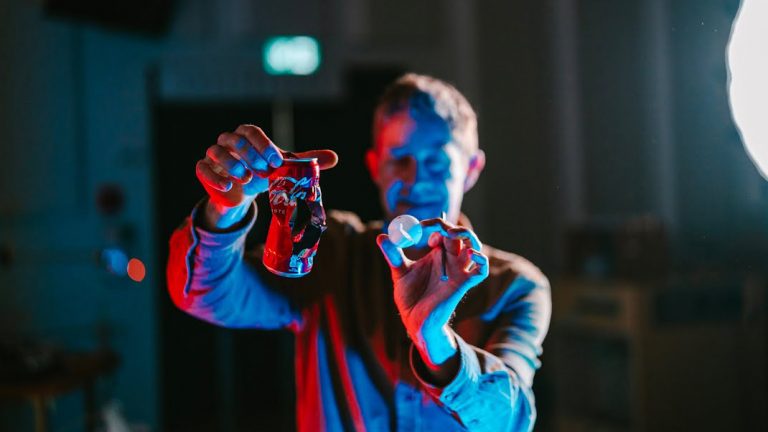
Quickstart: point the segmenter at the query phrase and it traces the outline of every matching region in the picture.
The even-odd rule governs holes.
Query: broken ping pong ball
[[[406,214],[398,216],[392,220],[388,227],[388,234],[391,241],[399,248],[406,248],[414,245],[418,243],[422,236],[422,228],[419,222],[415,217]]]

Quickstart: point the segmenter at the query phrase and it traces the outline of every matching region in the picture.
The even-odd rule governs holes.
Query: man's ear
[[[484,168],[486,161],[484,152],[482,150],[478,149],[476,153],[470,158],[467,176],[465,180],[464,187],[464,192],[467,192],[474,186],[478,179],[480,174]]]
[[[379,157],[376,151],[372,149],[368,149],[365,155],[365,163],[366,165],[372,180],[377,185],[379,177],[378,175],[379,165]]]

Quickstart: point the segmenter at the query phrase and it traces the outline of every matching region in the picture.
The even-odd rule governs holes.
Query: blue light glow
[[[101,253],[101,260],[103,264],[109,272],[118,276],[126,276],[127,272],[128,259],[126,253],[122,250],[118,248],[104,248]]]

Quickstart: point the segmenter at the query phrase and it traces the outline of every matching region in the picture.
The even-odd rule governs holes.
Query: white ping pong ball
[[[405,214],[398,216],[391,221],[388,227],[388,235],[391,241],[399,248],[406,248],[414,245],[418,243],[422,236],[422,228],[418,220],[413,216]]]

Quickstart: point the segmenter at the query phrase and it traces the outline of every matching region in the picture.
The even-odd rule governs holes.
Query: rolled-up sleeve
[[[519,276],[508,289],[509,301],[502,302],[497,311],[489,311],[493,318],[493,332],[485,345],[481,348],[471,345],[454,332],[460,359],[459,369],[455,377],[444,387],[433,386],[429,381],[427,371],[416,350],[411,348],[411,365],[414,373],[428,393],[443,406],[456,415],[469,431],[532,431],[536,416],[535,401],[531,388],[534,375],[540,364],[538,357],[542,353],[541,345],[548,329],[551,311],[549,285],[545,277],[537,283]]]

